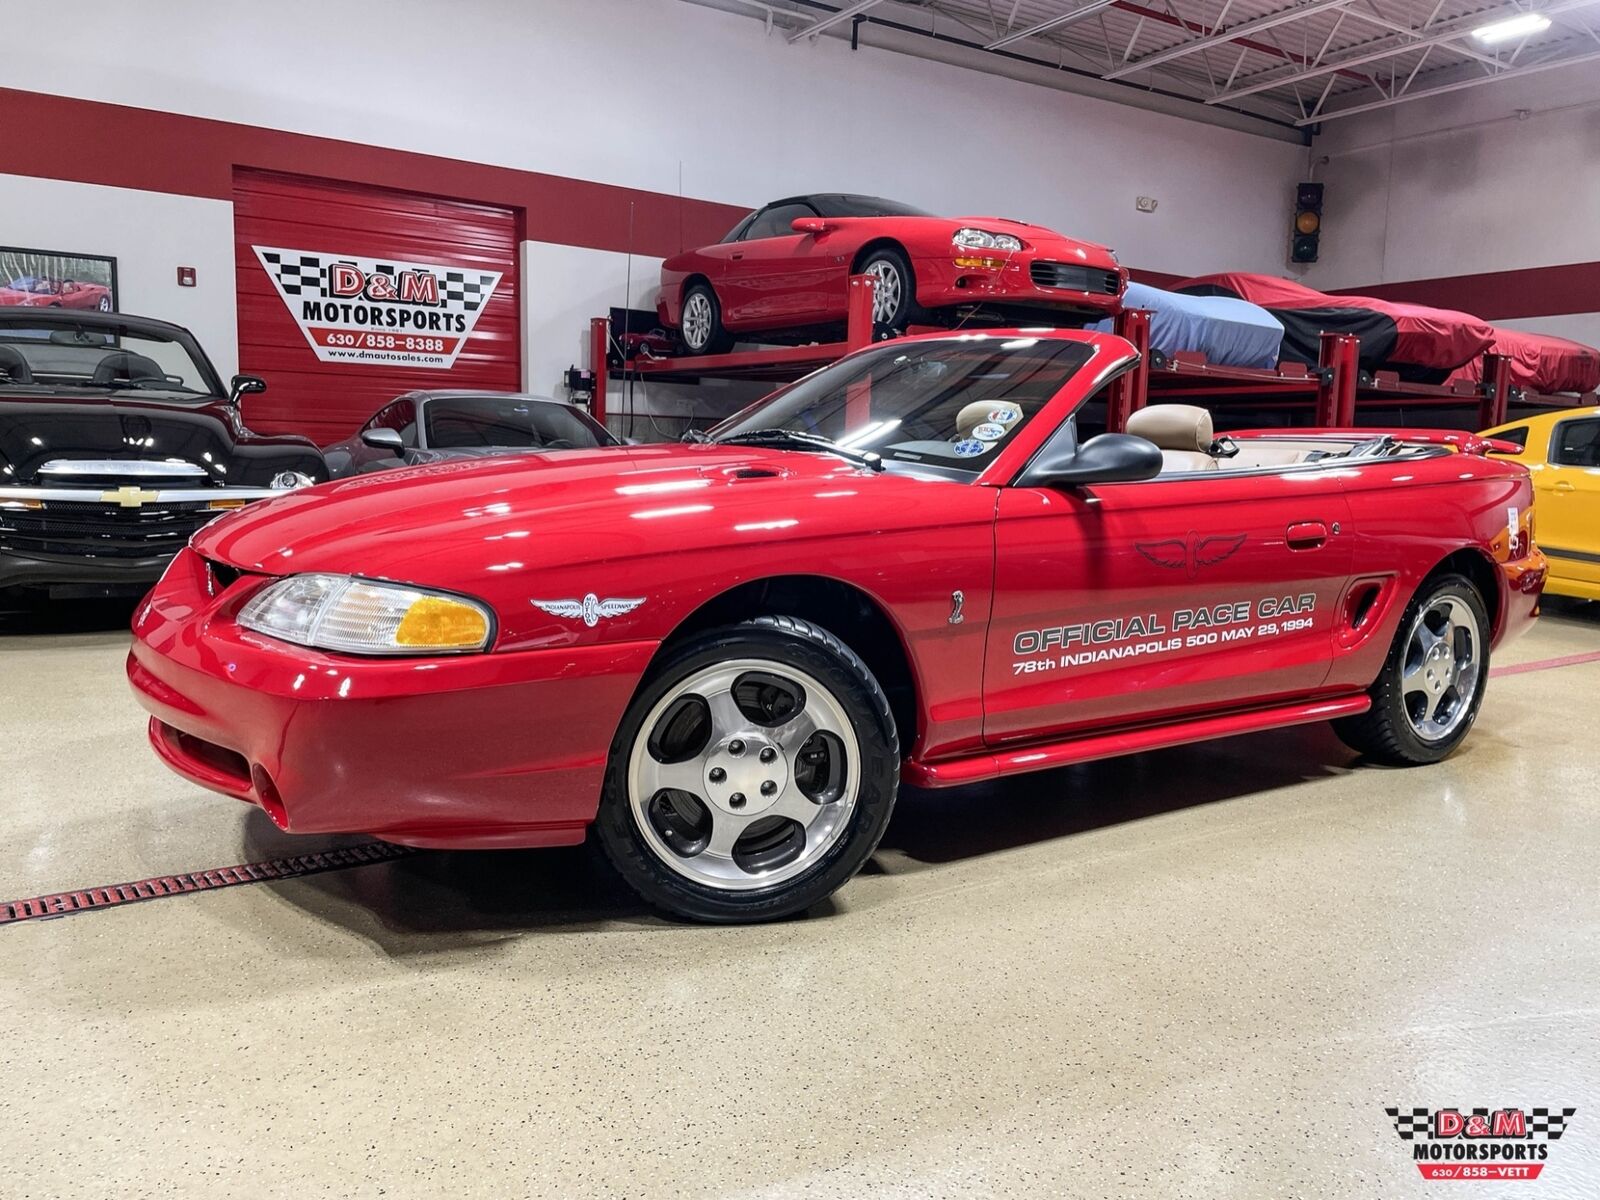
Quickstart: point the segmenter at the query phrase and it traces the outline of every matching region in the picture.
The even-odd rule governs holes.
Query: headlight
[[[952,239],[954,246],[970,249],[990,249],[1008,252],[1015,252],[1022,250],[1022,242],[1017,238],[1010,235],[992,233],[979,229],[967,227],[957,230]]]
[[[236,620],[240,626],[272,637],[320,649],[358,654],[383,655],[428,654],[484,650],[490,640],[493,624],[489,609],[474,601],[410,587],[330,574],[308,574],[285,578],[266,587],[246,604]]]
[[[291,490],[311,486],[316,482],[310,476],[298,471],[284,471],[276,474],[270,482],[269,487],[274,490]]]

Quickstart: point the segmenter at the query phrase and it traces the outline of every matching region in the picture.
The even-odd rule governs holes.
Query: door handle
[[[1557,492],[1570,492],[1575,490],[1575,485],[1569,481],[1563,480],[1554,483],[1553,490]]]
[[[1322,546],[1326,541],[1328,534],[1327,526],[1321,522],[1302,522],[1287,526],[1286,541],[1289,549],[1310,549]]]
[[[730,255],[731,259],[736,261],[741,260],[744,256],[743,252],[735,252]]]

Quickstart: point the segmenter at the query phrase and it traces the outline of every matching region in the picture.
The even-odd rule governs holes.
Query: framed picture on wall
[[[109,312],[118,310],[116,259],[111,257],[5,246],[0,246],[0,307],[66,308]]]

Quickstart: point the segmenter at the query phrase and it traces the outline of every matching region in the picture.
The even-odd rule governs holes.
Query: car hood
[[[790,539],[831,538],[872,528],[909,527],[927,519],[913,498],[930,486],[961,488],[972,486],[865,469],[832,455],[716,445],[661,445],[466,459],[372,473],[315,487],[242,510],[206,528],[193,543],[199,553],[243,571],[280,574],[320,571],[383,578],[479,594],[492,602],[510,584],[527,594],[527,579],[589,564],[619,564],[656,555]]]
[[[319,453],[303,438],[261,438],[244,429],[232,407],[218,402],[167,403],[130,397],[126,392],[88,390],[80,397],[17,389],[0,394],[0,475],[5,484],[41,486],[62,482],[38,474],[47,462],[63,460],[156,461],[177,460],[194,465],[205,473],[187,486],[266,486],[278,471],[297,470],[319,480],[327,476]]]

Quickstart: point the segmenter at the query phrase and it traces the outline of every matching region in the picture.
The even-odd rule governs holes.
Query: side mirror
[[[375,428],[362,431],[360,435],[361,442],[367,446],[377,449],[386,450],[398,455],[404,448],[402,439],[398,431],[388,428]]]
[[[229,392],[229,399],[231,403],[237,404],[243,395],[263,393],[267,388],[266,381],[257,376],[242,374],[237,374],[231,380]]]
[[[827,232],[833,228],[832,224],[820,217],[802,217],[794,219],[791,223],[791,228],[794,232],[804,234],[821,234]]]
[[[1082,445],[1052,453],[1048,451],[1030,466],[1019,481],[1020,486],[1056,487],[1143,480],[1155,477],[1163,468],[1163,454],[1155,444],[1143,438],[1127,434],[1107,433],[1090,439]]]

